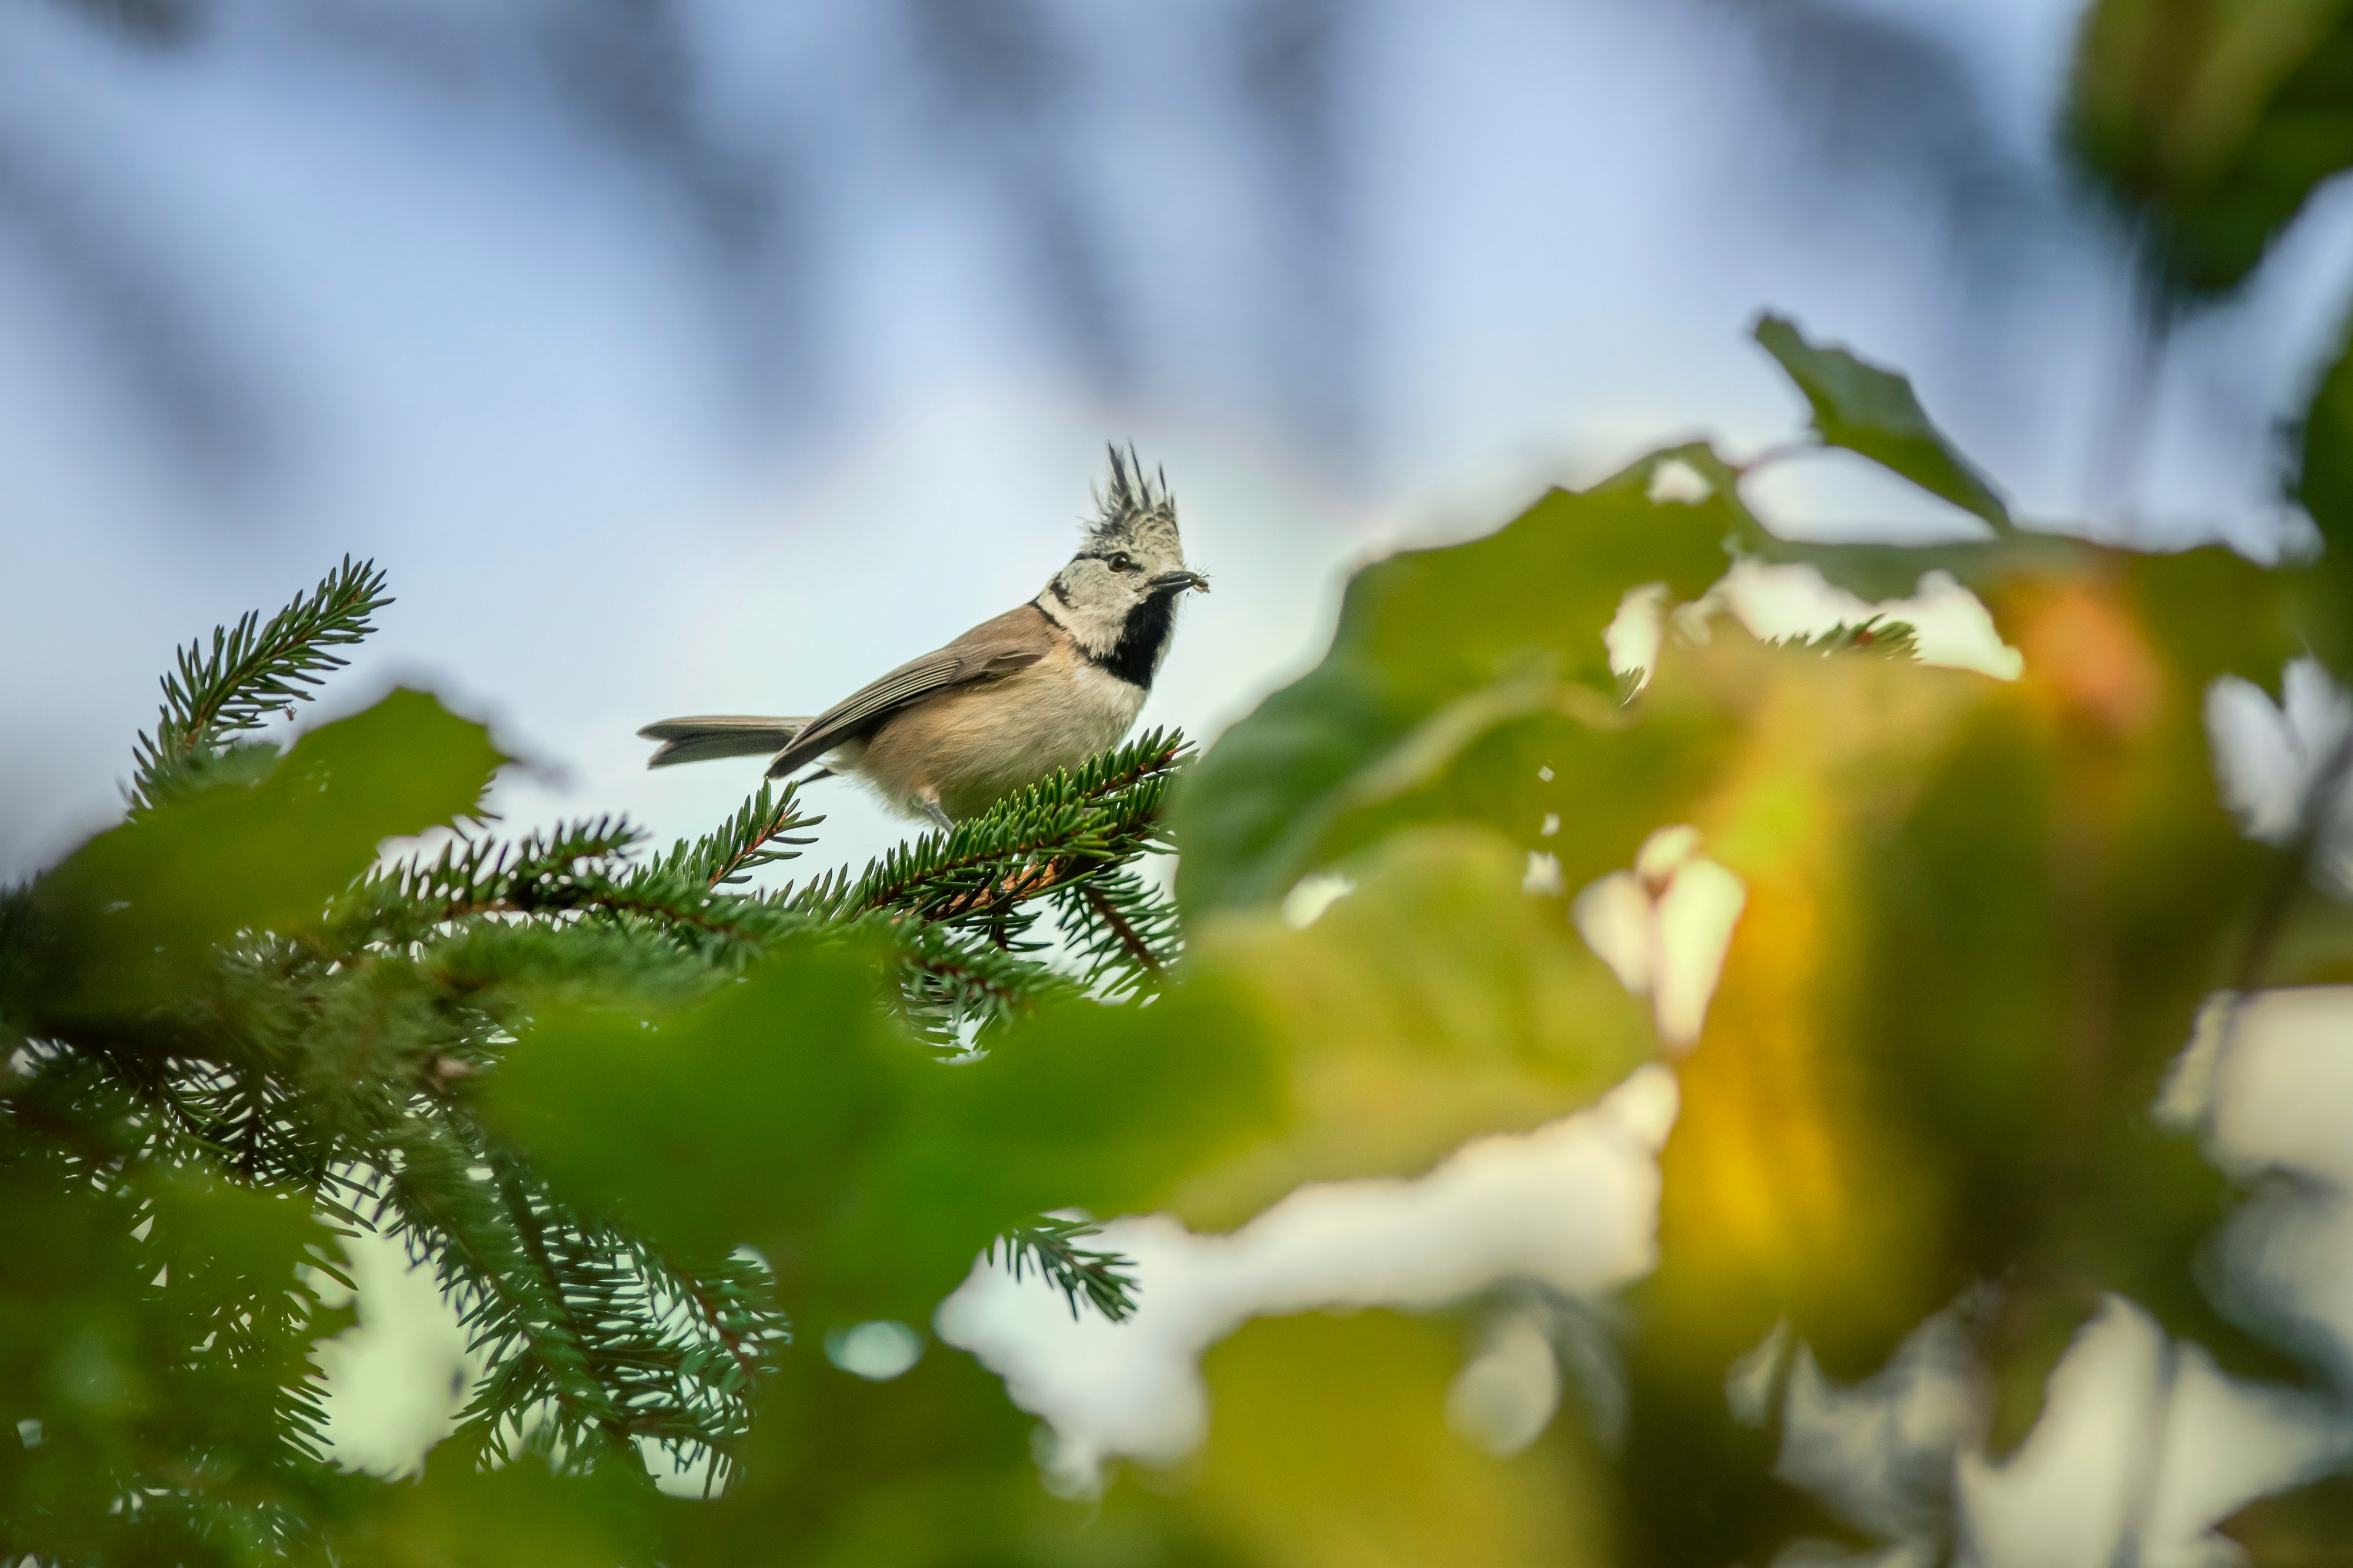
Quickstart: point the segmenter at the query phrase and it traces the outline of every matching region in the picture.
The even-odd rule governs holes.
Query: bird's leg
[[[919,800],[918,804],[923,812],[944,832],[952,831],[955,825],[944,812],[936,797],[928,797]]]

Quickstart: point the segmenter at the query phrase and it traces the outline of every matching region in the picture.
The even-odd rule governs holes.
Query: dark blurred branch
[[[159,47],[177,47],[190,41],[206,16],[201,0],[57,0],[61,5],[135,42]]]
[[[100,340],[143,409],[193,468],[216,480],[241,478],[255,468],[270,446],[260,406],[186,294],[152,236],[121,232],[98,216],[81,184],[52,172],[37,172],[19,150],[0,142],[0,245],[13,236]]]

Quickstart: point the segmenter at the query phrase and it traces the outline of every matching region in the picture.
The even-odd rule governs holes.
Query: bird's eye
[[[1136,564],[1131,557],[1123,552],[1111,554],[1106,563],[1113,572],[1124,574],[1137,571]]]

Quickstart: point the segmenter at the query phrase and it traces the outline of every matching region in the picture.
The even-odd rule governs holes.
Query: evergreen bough
[[[780,941],[841,940],[885,954],[906,1020],[946,1058],[987,1051],[993,1028],[1053,997],[1135,998],[1155,991],[1178,944],[1172,904],[1141,868],[1164,845],[1156,814],[1187,750],[1176,733],[1155,731],[850,873],[764,887],[755,875],[797,855],[817,825],[792,785],[765,785],[707,835],[651,854],[638,827],[609,816],[501,837],[482,815],[462,816],[433,848],[368,869],[287,930],[244,927],[206,946],[201,972],[164,996],[76,1000],[42,977],[68,969],[78,926],[57,911],[74,865],[0,896],[0,1385],[33,1387],[81,1331],[118,1388],[73,1421],[28,1418],[0,1449],[0,1560],[186,1562],[305,1556],[361,1481],[329,1466],[311,1343],[346,1322],[317,1292],[343,1276],[335,1238],[365,1230],[398,1238],[457,1308],[483,1370],[445,1448],[473,1464],[498,1464],[528,1447],[564,1469],[703,1466],[715,1490],[734,1476],[757,1394],[793,1330],[773,1271],[752,1253],[688,1259],[564,1199],[472,1112],[467,1091],[547,1000],[691,1001],[741,974]],[[267,622],[255,614],[181,651],[154,731],[140,737],[129,796],[132,824],[232,797],[290,763],[255,731],[309,699],[390,600],[375,564],[349,561]],[[989,1249],[1053,1282],[1072,1304],[1119,1320],[1134,1308],[1126,1258],[1087,1247],[1084,1222],[1042,1215]],[[293,1236],[312,1269],[305,1284],[270,1275],[259,1235]]]

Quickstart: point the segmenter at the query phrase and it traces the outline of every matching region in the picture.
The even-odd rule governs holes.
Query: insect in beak
[[[1150,580],[1146,585],[1153,595],[1157,595],[1192,589],[1206,593],[1209,591],[1208,580],[1198,574],[1185,569],[1161,574]]]

